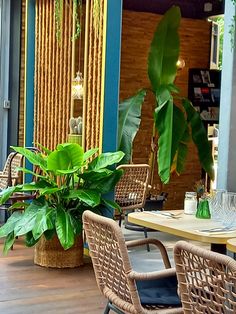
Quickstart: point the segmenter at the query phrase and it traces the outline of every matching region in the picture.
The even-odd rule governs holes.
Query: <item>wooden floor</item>
[[[92,266],[88,260],[83,267],[75,269],[67,269],[63,270],[55,269],[49,269],[34,265],[33,260],[34,252],[32,248],[25,248],[21,239],[17,240],[13,250],[6,256],[2,256],[2,241],[0,238],[0,314],[79,314],[102,314],[106,305],[106,301],[102,296],[99,291],[96,284]],[[135,270],[140,271],[147,271],[163,269],[163,264],[160,257],[160,253],[152,248],[151,252],[147,253],[145,246],[130,253],[131,261]],[[157,233],[151,233],[150,237],[157,238],[163,242],[167,248],[173,264],[173,255],[172,250],[175,243],[179,238],[159,232]],[[142,233],[124,230],[125,236],[127,240],[143,237]],[[136,262],[146,260],[146,264],[142,262],[135,265]],[[151,264],[155,269],[150,269]]]
[[[34,265],[33,260],[33,249],[24,247],[22,241],[18,239],[13,251],[6,256],[1,255],[0,260],[0,314],[36,314],[40,313],[61,314],[98,314],[102,314],[107,301],[102,296],[99,291],[96,284],[91,263],[87,262],[84,266],[76,269],[67,269],[63,270],[53,269],[49,269]],[[2,242],[0,242],[0,250],[2,253]]]

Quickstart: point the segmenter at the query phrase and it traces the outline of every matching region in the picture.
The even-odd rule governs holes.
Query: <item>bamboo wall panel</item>
[[[158,22],[162,16],[154,14],[127,11],[123,11],[122,40],[121,69],[120,94],[120,99],[124,99],[132,95],[139,89],[143,87],[149,87],[150,85],[147,74],[147,58],[151,41]],[[195,67],[209,68],[211,23],[202,20],[182,19],[181,21],[180,33],[181,47],[180,56],[185,60],[186,66],[178,75],[176,80],[176,84],[181,90],[182,95],[187,96],[188,90],[188,69]],[[168,200],[166,204],[166,208],[183,208],[183,200],[185,191],[192,191],[195,183],[201,176],[201,168],[197,156],[197,152],[193,144],[189,148],[189,152],[186,167],[186,171],[180,176],[173,177],[168,185],[161,187],[156,168],[154,183],[157,189],[162,189],[169,193]],[[152,134],[154,97],[149,94],[142,108],[142,117],[140,130],[134,142],[133,163],[147,163],[149,158],[151,138]]]
[[[88,149],[97,147],[101,146],[100,139],[100,132],[102,132],[100,125],[101,125],[101,98],[102,92],[101,88],[102,82],[102,55],[104,42],[103,38],[104,10],[104,0],[101,0],[100,5],[100,13],[98,22],[94,18],[94,10],[93,6],[95,1],[87,1],[90,3],[89,18],[88,46],[88,55],[87,74],[87,78],[85,83],[86,87],[84,99],[85,130],[85,148]],[[96,27],[97,25],[98,32],[96,32]]]
[[[25,74],[25,14],[26,4],[25,0],[23,0],[22,3],[22,16],[21,21],[22,19],[21,26],[21,54],[20,59],[21,57],[20,63],[21,61],[20,70],[20,98],[19,117],[19,126],[18,143],[19,147],[24,145],[24,94]]]
[[[68,125],[70,116],[71,94],[72,44],[72,0],[67,1],[68,5],[64,5],[64,13],[62,22],[61,41],[56,40],[56,28],[54,10],[54,1],[48,0],[36,0],[36,44],[35,67],[35,106],[34,119],[35,123],[34,136],[34,141],[52,149],[59,143],[66,141],[69,130]]]

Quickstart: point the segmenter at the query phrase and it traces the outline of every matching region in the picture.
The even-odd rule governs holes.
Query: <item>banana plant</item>
[[[180,96],[178,87],[174,84],[177,72],[177,62],[179,57],[180,45],[180,41],[178,31],[181,19],[181,15],[179,7],[173,5],[166,13],[158,25],[151,43],[148,58],[148,74],[151,86],[151,91],[154,95],[156,100],[154,114],[153,140],[152,147],[157,147],[157,151],[153,152],[157,154],[158,172],[161,180],[164,184],[168,183],[173,172],[180,174],[183,172],[188,150],[188,144],[192,139],[197,148],[200,162],[202,167],[209,175],[211,179],[214,179],[213,161],[210,146],[207,137],[206,131],[199,114],[194,108],[189,100]],[[126,123],[126,128],[129,129],[129,124],[133,123],[133,117],[129,115],[129,110],[127,110]],[[132,149],[120,144],[119,149],[126,153],[128,150],[128,158]],[[119,108],[120,119],[124,108],[122,103]],[[131,98],[132,102],[128,102],[131,108],[135,106],[133,103],[136,98]],[[136,104],[140,111],[141,116],[141,104],[138,100]],[[123,139],[121,144],[129,141]],[[122,137],[127,137],[123,131]],[[129,142],[132,148],[132,141]]]
[[[26,246],[32,246],[37,243],[43,234],[49,241],[55,234],[65,250],[70,248],[74,243],[76,237],[82,233],[82,214],[87,209],[97,213],[102,213],[103,207],[120,209],[118,204],[110,200],[106,199],[105,194],[112,191],[122,175],[122,170],[113,170],[109,167],[119,162],[124,156],[124,152],[104,153],[94,157],[99,149],[94,149],[84,152],[80,145],[73,143],[58,144],[56,149],[52,151],[40,146],[44,153],[36,154],[26,148],[20,147],[12,147],[15,151],[21,154],[38,169],[40,169],[40,173],[24,168],[20,168],[19,170],[32,175],[37,178],[36,182],[27,183],[10,187],[0,192],[0,204],[4,204],[11,196],[14,192],[31,192],[35,193],[36,197],[30,204],[26,203],[15,203],[10,209],[14,212],[7,221],[0,229],[0,237],[5,237],[5,242],[3,250],[6,254],[12,246],[16,237],[24,235]],[[18,208],[22,208],[23,205],[25,209],[23,213],[19,213]]]

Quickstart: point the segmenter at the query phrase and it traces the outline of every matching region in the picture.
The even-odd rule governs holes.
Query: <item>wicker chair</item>
[[[17,168],[22,166],[23,162],[23,157],[22,155],[15,152],[13,152],[9,154],[3,169],[3,171],[0,171],[0,190],[6,189],[7,187],[15,185],[16,183],[20,183],[22,180],[22,173],[17,172]]]
[[[230,314],[236,313],[236,261],[229,257],[224,255],[206,250],[183,241],[178,241],[174,248],[174,256],[179,287],[179,291],[185,314],[203,313],[206,314]]]
[[[2,190],[8,188],[6,187],[13,186],[22,182],[23,180],[22,172],[18,172],[17,168],[23,166],[23,164],[24,156],[20,154],[17,152],[13,152],[11,153],[10,153],[5,164],[4,168],[2,172],[0,172],[0,190]],[[9,214],[8,209],[13,203],[18,202],[20,202],[29,201],[35,198],[36,194],[25,193],[19,192],[21,193],[14,193],[11,197],[7,203],[0,206],[0,210],[4,210],[5,212],[5,222],[8,217],[10,213]],[[36,154],[40,152],[39,148],[33,147],[26,147]],[[38,173],[37,167],[33,170]],[[24,209],[18,207],[17,210],[22,210]],[[34,181],[37,178],[33,178]]]
[[[23,157],[20,153],[13,152],[8,155],[6,162],[4,166],[3,171],[0,171],[0,191],[7,188],[7,187],[16,185],[17,184],[22,182],[22,173],[17,170],[17,168],[22,166],[23,164]],[[11,202],[8,202],[0,206],[0,210],[5,212],[5,222],[8,217],[7,210],[11,204]]]
[[[168,256],[165,248],[161,242],[155,239],[146,239],[130,241],[125,243],[124,237],[120,228],[115,221],[95,214],[89,211],[84,211],[83,218],[84,228],[92,260],[98,286],[103,295],[108,299],[108,303],[104,313],[105,314],[109,313],[110,309],[120,314],[128,313],[131,314],[145,314],[149,313],[164,314],[168,314],[182,313],[181,304],[177,292],[177,279],[175,273],[175,269],[171,268]],[[156,245],[160,250],[166,270],[143,273],[139,273],[132,270],[128,255],[127,248],[129,248],[141,245],[145,245],[148,243]]]

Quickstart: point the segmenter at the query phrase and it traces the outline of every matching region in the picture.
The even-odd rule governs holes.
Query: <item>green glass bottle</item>
[[[210,219],[211,217],[209,206],[208,200],[205,198],[201,198],[199,201],[199,203],[197,209],[196,216],[197,218],[206,219]]]

